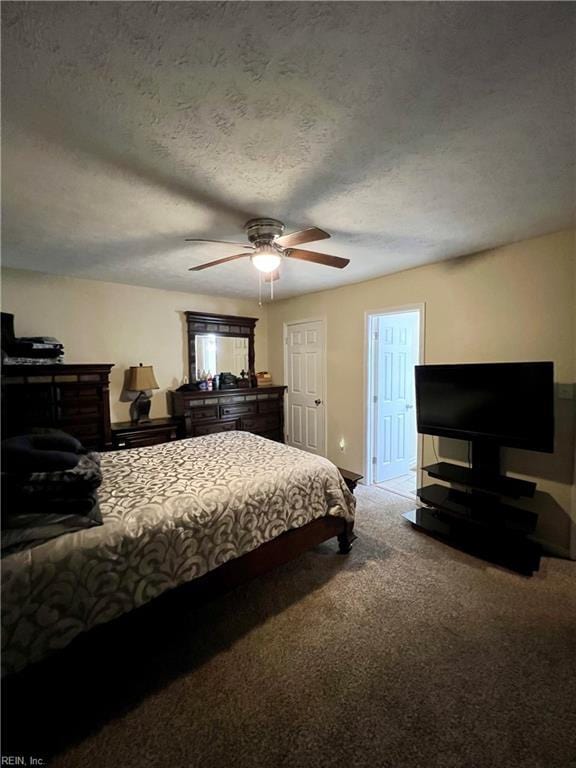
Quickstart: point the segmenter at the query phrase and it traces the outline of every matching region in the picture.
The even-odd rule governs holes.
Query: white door
[[[376,316],[372,318],[373,380],[374,415],[373,434],[374,438],[373,469],[373,482],[381,482],[407,473],[416,465],[417,443],[415,408],[414,366],[418,359],[419,335],[419,312],[401,313]]]
[[[320,455],[325,456],[325,406],[324,402],[325,338],[323,320],[286,325],[286,381],[287,385],[286,412],[286,440],[289,445]]]

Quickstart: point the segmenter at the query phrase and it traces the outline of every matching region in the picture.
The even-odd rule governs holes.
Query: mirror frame
[[[185,311],[187,325],[188,345],[188,370],[190,383],[196,381],[196,349],[195,345],[196,335],[209,333],[225,337],[248,338],[248,359],[249,387],[256,387],[255,368],[255,328],[258,318],[224,315],[209,313]]]

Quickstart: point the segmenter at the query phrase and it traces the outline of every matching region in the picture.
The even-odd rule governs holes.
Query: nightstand
[[[175,440],[181,438],[181,421],[170,418],[156,418],[144,423],[122,422],[112,424],[112,435],[113,449],[118,450],[155,445]]]

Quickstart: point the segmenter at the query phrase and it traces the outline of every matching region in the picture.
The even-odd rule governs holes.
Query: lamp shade
[[[141,391],[155,389],[159,389],[159,386],[156,381],[152,366],[144,366],[141,364],[138,366],[130,366],[126,388],[127,390]]]

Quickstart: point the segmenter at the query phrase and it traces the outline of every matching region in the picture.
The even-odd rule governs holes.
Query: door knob
[[[314,401],[316,406],[318,406],[323,402],[319,399],[317,399]]]
[[[406,404],[406,409],[412,409],[414,406],[411,404]]]

